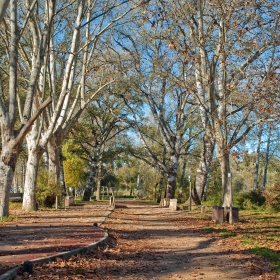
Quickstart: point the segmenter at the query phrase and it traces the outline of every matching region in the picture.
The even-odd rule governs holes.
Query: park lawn
[[[239,212],[239,222],[231,225],[226,222],[217,224],[212,223],[204,227],[207,232],[218,235],[225,238],[228,238],[228,242],[232,242],[234,246],[240,246],[240,248],[250,250],[254,254],[262,256],[272,262],[274,270],[280,274],[280,213],[276,212],[261,210],[244,210]]]

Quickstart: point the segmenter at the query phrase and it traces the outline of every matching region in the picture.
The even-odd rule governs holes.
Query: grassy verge
[[[260,209],[253,210],[239,211],[239,218],[240,222],[230,225],[227,223],[222,223],[204,227],[207,232],[217,234],[222,237],[233,238],[234,241],[238,241],[242,248],[250,250],[254,254],[262,256],[272,262],[272,266],[275,271],[280,274],[280,213],[269,211],[267,211]]]
[[[227,237],[231,237],[236,236],[236,233],[223,228],[217,227],[213,227],[208,226],[204,227],[205,230],[210,233],[217,233],[219,236],[227,238]]]
[[[263,256],[264,257],[273,263],[273,270],[280,274],[280,256],[279,252],[275,252],[274,250],[267,248],[266,248],[255,246],[256,247],[252,248],[252,252],[257,255]]]
[[[18,217],[12,216],[4,216],[2,220],[0,220],[0,222],[4,223],[5,222],[13,221],[18,220]]]
[[[9,202],[9,209],[12,210],[21,210],[22,208],[22,202]]]

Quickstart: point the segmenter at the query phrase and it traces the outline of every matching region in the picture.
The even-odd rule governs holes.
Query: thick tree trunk
[[[37,210],[36,203],[36,192],[37,178],[39,163],[41,156],[43,153],[43,151],[39,152],[35,150],[30,151],[31,149],[29,148],[28,160],[27,163],[25,180],[24,191],[23,201],[22,208],[25,211],[35,211]]]
[[[157,196],[156,191],[157,187],[159,184],[159,182],[158,182],[154,185],[153,192],[154,201],[157,201]]]
[[[171,199],[173,199],[175,196],[176,185],[176,181],[177,173],[173,170],[172,170],[168,172],[167,184],[166,193],[166,198]]]
[[[230,187],[229,180],[231,180],[230,176],[229,178],[230,170],[229,153],[230,152],[222,150],[224,151],[219,154],[219,160],[221,168],[222,177],[222,181],[223,199],[223,204],[222,202],[223,207],[230,207],[232,204],[232,200]]]
[[[195,183],[194,187],[192,191],[192,197],[193,201],[196,205],[200,205],[203,199],[204,193],[205,193],[208,180],[210,171],[211,162],[212,160],[215,143],[214,137],[211,131],[211,127],[208,127],[203,138],[203,148],[200,156],[200,160],[196,173]]]
[[[83,200],[85,201],[89,201],[92,194],[93,187],[94,185],[94,181],[96,173],[96,166],[94,166],[92,165],[90,170],[90,174],[88,179],[87,181],[86,188],[84,192]]]
[[[171,199],[172,199],[175,197],[176,183],[177,174],[178,166],[178,157],[174,155],[173,154],[170,158],[170,163],[168,173],[167,183],[166,192],[166,198]]]
[[[15,135],[14,128],[16,121],[16,107],[17,85],[18,47],[18,37],[17,12],[18,9],[16,0],[10,0],[10,32],[11,36],[10,40],[9,61],[10,70],[9,71],[9,103],[4,105],[4,93],[2,87],[0,87],[1,100],[0,105],[1,136],[2,140],[1,146],[0,171],[0,203],[3,208],[3,216],[9,216],[9,196],[14,176],[15,168],[19,153],[19,148],[22,142],[20,139],[16,145],[15,141]],[[2,1],[0,15],[2,20],[8,6],[9,1]]]
[[[0,161],[0,204],[3,208],[3,215],[5,216],[9,216],[9,202],[10,190],[12,185],[14,174],[14,169],[10,166],[6,164],[2,161]]]
[[[90,174],[87,182],[86,187],[83,198],[84,201],[89,201],[91,196],[95,180],[95,178],[97,171],[99,161],[101,153],[102,146],[100,145],[98,145],[95,150],[94,155],[92,159],[92,166],[91,164]]]
[[[185,177],[187,164],[187,160],[185,157],[183,165],[181,178],[180,182],[180,186],[179,190],[178,199],[177,198],[178,203],[182,203],[183,185],[184,187]]]
[[[157,203],[161,203],[160,202],[162,198],[162,195],[164,180],[165,173],[162,171],[161,170],[161,175],[159,184],[159,188],[157,200]]]
[[[38,121],[35,121],[30,132],[26,135],[28,158],[26,165],[26,173],[24,187],[24,194],[22,208],[25,211],[33,211],[37,210],[36,203],[36,193],[37,177],[40,159],[44,151],[44,149],[38,145],[37,141],[40,131],[39,127],[40,125]]]
[[[48,164],[49,178],[49,184],[54,184],[60,181],[60,164],[61,148],[61,144],[57,137],[56,138],[55,136],[50,138],[47,145],[48,152],[49,166]]]

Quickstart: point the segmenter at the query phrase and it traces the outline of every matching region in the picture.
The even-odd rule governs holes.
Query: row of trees
[[[89,200],[95,176],[108,154],[112,164],[114,154],[119,156],[124,150],[122,141],[114,141],[115,137],[131,131],[125,135],[132,139],[125,150],[158,170],[162,178],[167,174],[166,198],[173,198],[175,194],[179,163],[185,165],[190,153],[197,158],[196,183],[192,196],[197,204],[201,202],[206,189],[215,146],[221,170],[223,201],[224,206],[231,204],[228,180],[230,170],[230,154],[237,155],[240,146],[250,142],[247,138],[253,133],[256,126],[265,123],[276,123],[279,115],[279,4],[268,0],[258,1],[171,1],[156,0],[150,1],[92,1],[81,0],[59,3],[50,0],[25,2],[12,0],[0,6],[1,34],[1,85],[0,89],[1,131],[2,141],[0,167],[0,202],[4,207],[4,214],[8,216],[8,200],[17,161],[22,146],[27,145],[28,157],[25,180],[23,209],[27,211],[36,209],[36,183],[39,161],[44,153],[50,176],[49,180],[58,181],[61,173],[62,145],[72,129],[79,156],[90,163],[90,175],[87,182],[84,199]],[[141,145],[137,142],[134,133],[138,135]]]
[[[26,170],[23,207],[26,211],[36,209],[35,190],[39,159],[47,150],[50,180],[58,180],[60,166],[61,146],[73,125],[97,93],[118,78],[111,64],[107,65],[103,58],[103,51],[107,36],[110,36],[110,31],[115,24],[120,24],[126,15],[136,8],[138,4],[131,1],[88,1],[82,0],[60,3],[51,0],[39,1],[15,1],[6,1],[11,5],[1,5],[1,86],[0,90],[1,130],[2,141],[0,166],[0,202],[4,207],[4,216],[9,214],[8,208],[9,194],[19,153],[26,140],[26,144],[28,148],[28,160]]]

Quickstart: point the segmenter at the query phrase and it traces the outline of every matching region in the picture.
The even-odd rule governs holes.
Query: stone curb
[[[84,253],[90,250],[92,250],[98,247],[106,244],[108,237],[108,232],[102,229],[100,230],[104,232],[104,237],[98,241],[90,244],[89,245],[74,249],[74,250],[62,252],[57,254],[45,257],[34,259],[29,261],[33,264],[42,264],[54,261],[58,258],[66,258],[70,256],[79,254]],[[0,280],[13,280],[17,275],[17,273],[20,267],[19,266],[6,271],[4,274],[0,275]],[[100,225],[104,223],[106,218],[111,214],[112,210],[110,210],[105,213],[103,220],[100,224]]]

